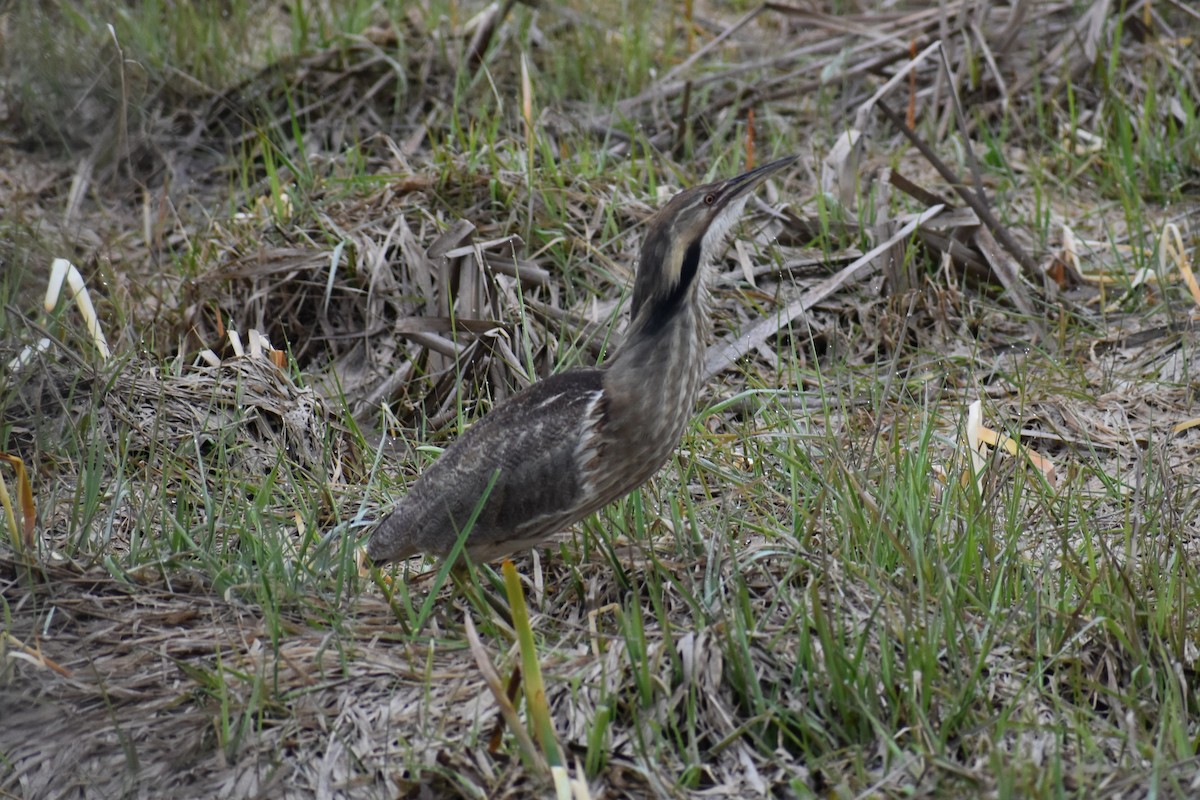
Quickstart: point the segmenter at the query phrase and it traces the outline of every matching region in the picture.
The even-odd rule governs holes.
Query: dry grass
[[[522,761],[466,641],[466,616],[501,669],[520,663],[511,629],[428,577],[381,587],[357,575],[353,547],[437,445],[537,376],[601,358],[619,344],[641,222],[672,188],[782,152],[803,152],[808,168],[770,185],[714,274],[713,391],[677,456],[649,486],[522,560],[558,742],[594,797],[693,796],[1187,796],[1197,786],[1200,511],[1197,308],[1158,239],[1171,223],[1194,255],[1200,174],[1194,12],[1186,4],[952,3],[933,8],[845,3],[835,13],[770,3],[737,16],[699,3],[690,21],[667,8],[626,14],[611,6],[468,8],[362,2],[285,16],[268,3],[229,4],[260,33],[220,57],[188,44],[223,24],[202,14],[163,32],[117,14],[116,38],[87,34],[47,72],[35,70],[39,25],[104,18],[104,2],[4,12],[9,77],[0,88],[13,133],[0,140],[0,447],[31,464],[39,517],[36,555],[0,540],[0,792],[22,797],[521,797],[547,792],[547,782]],[[1021,459],[995,458],[980,483],[960,481],[964,409],[979,397],[991,422],[1057,462],[1061,482],[1052,490]],[[65,255],[84,270],[116,357],[100,364],[70,311],[40,312],[49,259]],[[285,368],[236,352],[228,333],[257,329],[288,354]],[[43,335],[50,349],[18,368],[10,360]],[[869,99],[894,74],[884,100],[899,118],[890,123]],[[955,207],[896,236],[934,203]],[[522,58],[533,72],[534,95],[521,97]]]

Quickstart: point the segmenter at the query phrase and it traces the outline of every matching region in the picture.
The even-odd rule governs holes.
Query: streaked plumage
[[[513,396],[467,430],[420,477],[374,531],[366,547],[367,557],[376,563],[407,558],[418,553],[447,555],[494,476],[496,481],[465,544],[473,559],[486,561],[536,544],[648,481],[677,446],[692,414],[700,386],[708,323],[703,274],[711,259],[718,253],[753,189],[767,177],[796,161],[791,156],[763,166],[735,178],[693,188],[680,193],[649,220],[635,280],[629,331],[620,350],[601,367],[580,368],[554,375]]]

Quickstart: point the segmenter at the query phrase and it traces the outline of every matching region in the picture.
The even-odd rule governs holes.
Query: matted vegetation
[[[550,372],[600,360],[620,344],[642,220],[677,188],[792,152],[804,165],[761,191],[711,278],[715,327],[709,391],[677,455],[647,486],[518,561],[554,731],[577,797],[1189,797],[1200,788],[1200,574],[1199,307],[1184,278],[1195,258],[1200,190],[1200,17],[1188,2],[847,3],[790,5],[393,2],[205,4],[76,0],[0,11],[0,115],[0,449],[28,465],[37,517],[33,546],[22,545],[15,471],[0,463],[18,512],[0,540],[0,795],[26,797],[519,797],[552,793],[542,748],[504,714],[481,663],[507,678],[521,661],[514,630],[417,562],[379,578],[359,574],[354,553],[371,524],[447,441],[513,391]],[[113,353],[102,361],[70,302],[42,311],[52,258],[78,264]],[[965,446],[969,406],[979,399],[986,425],[1020,439],[1022,450],[973,465]],[[276,353],[249,353],[250,330],[266,336]],[[1051,480],[1027,455],[1053,462]]]

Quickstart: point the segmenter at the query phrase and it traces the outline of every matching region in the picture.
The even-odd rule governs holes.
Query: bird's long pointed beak
[[[713,206],[721,207],[755,189],[768,177],[795,163],[799,157],[794,155],[779,159],[757,167],[717,185],[717,201]]]

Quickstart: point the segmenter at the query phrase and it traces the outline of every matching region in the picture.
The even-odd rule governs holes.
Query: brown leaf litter
[[[789,3],[765,3],[734,21],[700,3],[686,27],[700,47],[611,108],[548,107],[539,121],[561,162],[562,184],[532,189],[525,173],[481,167],[474,153],[431,153],[431,139],[499,87],[517,98],[519,36],[507,2],[460,26],[410,13],[206,93],[204,103],[165,87],[116,144],[96,125],[77,131],[95,149],[71,164],[1,146],[0,197],[15,232],[0,247],[6,265],[78,248],[102,318],[127,320],[110,332],[118,366],[94,369],[68,328],[18,316],[0,341],[0,365],[42,334],[55,344],[0,387],[7,441],[32,465],[42,510],[43,563],[31,564],[1,546],[0,791],[29,796],[526,797],[543,790],[510,754],[486,747],[500,715],[459,631],[465,611],[444,594],[425,632],[402,637],[392,607],[357,583],[260,605],[248,583],[211,572],[185,549],[128,569],[124,561],[149,509],[186,508],[185,529],[210,525],[220,546],[236,549],[241,511],[260,489],[270,530],[288,543],[286,566],[323,575],[305,536],[326,537],[331,561],[386,496],[371,460],[377,439],[435,443],[530,381],[568,364],[593,362],[619,344],[639,225],[654,205],[644,185],[574,177],[571,147],[623,161],[651,156],[664,191],[721,157],[732,130],[811,130],[815,153],[840,133],[826,118],[866,120],[829,171],[827,206],[806,195],[822,180],[796,174],[751,208],[740,244],[712,270],[717,337],[708,362],[722,396],[749,386],[783,392],[778,408],[809,411],[807,389],[835,400],[797,417],[797,448],[855,480],[863,503],[879,514],[876,442],[911,444],[926,422],[946,435],[930,446],[935,457],[953,463],[958,410],[982,396],[991,426],[1036,447],[1062,467],[1073,510],[1065,523],[1036,491],[1016,495],[1015,464],[989,466],[981,513],[1022,515],[1021,562],[1036,584],[1080,568],[1092,548],[1140,594],[1138,575],[1198,557],[1200,429],[1179,425],[1195,415],[1196,334],[1181,284],[1146,281],[1113,298],[1095,273],[1129,287],[1123,259],[1142,238],[1089,189],[1091,172],[1114,169],[1084,148],[1106,114],[1084,97],[1109,46],[1132,64],[1172,63],[1194,97],[1194,51],[1180,45],[1189,8],[1093,1],[1077,14],[1074,2],[850,6],[837,16]],[[794,511],[784,490],[731,485],[749,457],[726,440],[782,434],[758,427],[767,405],[753,393],[710,417],[685,446],[696,460],[680,490],[696,513],[684,522],[646,510],[655,543],[630,543],[618,530],[615,564],[601,554],[527,561],[554,724],[571,757],[585,758],[597,719],[609,718],[593,797],[684,796],[683,775],[708,796],[788,796],[796,782],[817,793],[924,796],[997,791],[996,763],[1046,764],[1052,753],[1078,767],[1065,788],[1138,797],[1149,769],[1116,698],[1145,662],[1196,683],[1197,630],[1183,618],[1177,663],[1142,659],[1101,620],[1014,605],[992,621],[967,617],[950,642],[965,653],[992,642],[981,662],[938,660],[951,683],[986,682],[987,716],[1003,707],[1016,723],[1002,740],[972,729],[934,746],[952,701],[928,696],[928,720],[896,719],[904,733],[885,741],[835,684],[825,641],[855,642],[865,665],[894,664],[892,683],[869,686],[883,713],[927,688],[902,643],[939,623],[938,610],[899,579],[881,584],[868,563],[842,562],[818,499],[807,531],[762,533],[744,512],[754,502]],[[314,167],[311,194],[284,168],[291,198],[283,214],[263,174],[238,197],[239,216],[211,219],[228,186],[218,164],[289,120],[298,107]],[[1029,159],[1048,159],[1065,177],[1042,200],[1048,231],[1079,231],[1043,244],[1010,220],[1035,219],[1028,190],[980,174],[981,123],[1012,123],[1004,157],[1018,183]],[[544,4],[530,23],[552,48],[581,26],[613,27],[594,10]],[[1029,120],[1033,80],[1048,113],[1060,117],[1068,84],[1077,100],[1063,155],[1048,150]],[[290,353],[289,371],[234,353],[227,334],[255,328]],[[69,498],[85,479],[101,481],[97,530],[77,531]],[[907,195],[918,210],[892,219],[857,206],[864,187]],[[894,125],[934,131],[916,152],[866,108],[885,90]],[[1170,541],[1126,541],[1130,520],[1172,515]],[[1132,107],[1165,88],[1133,68],[1119,73]],[[1054,662],[1038,665],[1025,632],[1063,629]],[[1062,735],[1070,709],[1094,711],[1091,749]],[[750,686],[775,691],[772,719],[748,716]],[[73,463],[60,441],[105,442],[94,462]],[[684,736],[686,710],[696,739],[646,758],[645,741]],[[1186,207],[1149,222],[1177,224],[1185,244],[1197,235]],[[517,660],[502,636],[483,640],[502,670]],[[525,141],[525,125],[513,112],[495,146]],[[377,467],[389,476],[420,469],[408,452]],[[364,175],[345,175],[339,161],[353,142]],[[644,612],[644,648],[631,647],[630,616]],[[291,524],[308,502],[320,532]],[[746,641],[736,640],[739,608],[753,612]],[[221,491],[227,504],[210,519],[203,499]],[[529,53],[534,75],[549,62],[540,46]],[[1179,118],[1167,103],[1152,130]],[[954,411],[915,421],[912,408]],[[832,242],[840,268],[812,242]],[[56,138],[43,120],[28,135]],[[800,367],[780,371],[781,349]],[[672,583],[641,585],[665,571]]]

